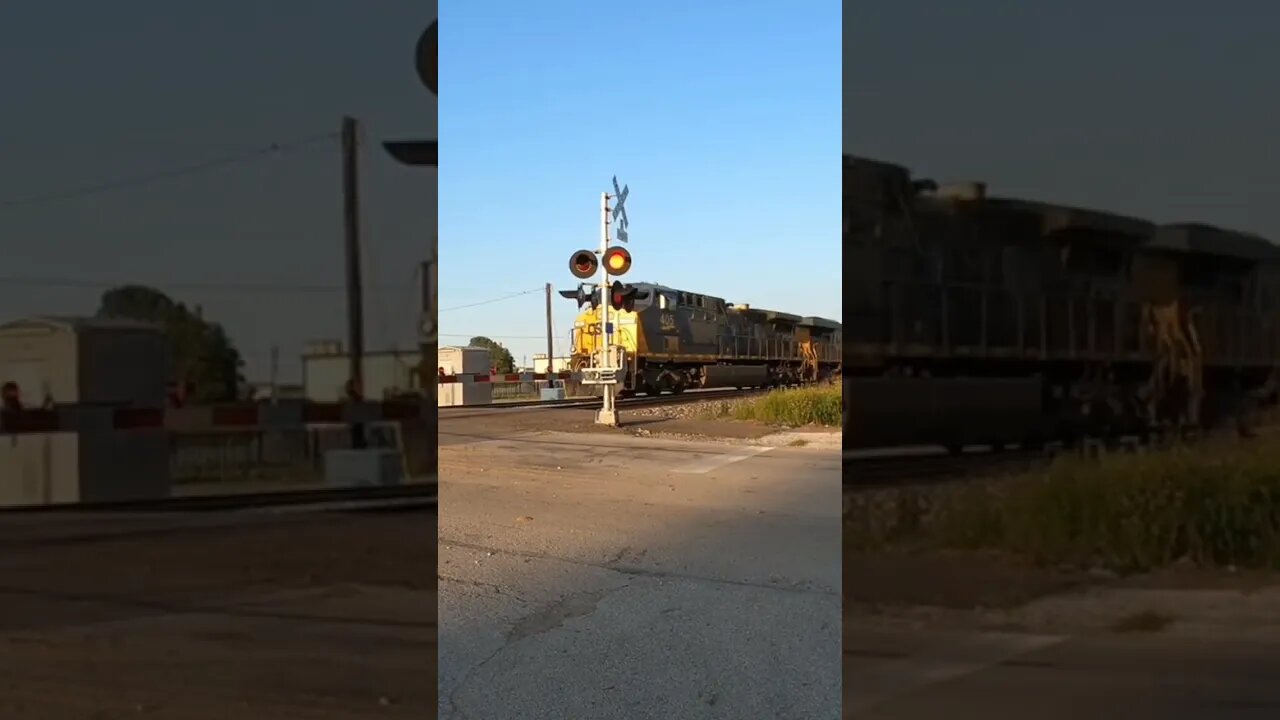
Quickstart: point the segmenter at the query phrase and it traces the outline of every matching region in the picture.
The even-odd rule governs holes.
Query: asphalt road
[[[186,515],[0,515],[0,716],[8,720],[75,720],[121,718],[191,719],[254,718],[330,720],[430,717],[436,698],[434,514],[420,509],[406,512],[285,512],[238,516],[216,513]]]
[[[1176,720],[1280,718],[1280,641],[1236,635],[1228,637],[1150,634],[1102,634],[1070,636],[996,632],[945,632],[932,628],[906,631],[850,633],[845,650],[845,717],[869,720],[962,720],[1111,718]]]
[[[680,442],[613,434],[527,434],[483,441],[480,427],[445,441],[442,425],[440,559],[440,718],[457,719],[764,718],[819,720],[840,718],[840,459],[838,450]]]

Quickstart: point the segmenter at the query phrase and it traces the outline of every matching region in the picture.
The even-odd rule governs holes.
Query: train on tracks
[[[623,369],[620,391],[623,395],[677,393],[693,388],[757,388],[801,385],[837,379],[840,373],[842,341],[840,322],[813,316],[803,316],[730,303],[721,298],[650,283],[634,283],[639,293],[629,309],[609,311],[609,322],[615,328],[609,344],[615,349],[615,366]],[[590,307],[579,314],[571,332],[571,367],[575,371],[598,364],[602,339],[599,307]]]
[[[1280,247],[1259,236],[1198,223],[1162,224],[1108,212],[992,195],[980,181],[945,185],[916,177],[901,165],[845,155],[843,167],[844,246],[843,351],[847,445],[941,444],[955,450],[966,444],[1027,443],[1205,428],[1234,422],[1244,429],[1255,408],[1276,402],[1280,363]]]

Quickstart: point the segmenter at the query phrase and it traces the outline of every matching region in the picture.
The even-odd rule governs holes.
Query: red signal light
[[[608,250],[604,257],[604,264],[609,275],[623,275],[629,270],[632,260],[628,251],[621,247],[613,247]]]
[[[617,311],[627,311],[629,312],[634,310],[634,296],[637,290],[632,286],[626,285],[619,281],[615,281],[610,288],[610,306]]]
[[[595,254],[588,250],[579,250],[571,256],[569,265],[572,274],[579,279],[588,279],[594,275],[598,267],[598,262]]]

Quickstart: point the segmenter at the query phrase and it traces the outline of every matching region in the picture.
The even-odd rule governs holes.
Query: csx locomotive
[[[620,390],[625,394],[679,393],[690,388],[745,388],[796,385],[835,378],[840,373],[841,323],[818,317],[796,315],[728,303],[721,298],[648,283],[635,283],[636,299],[627,301],[631,309],[609,310],[609,323],[615,328],[609,344],[624,351],[615,359],[624,370]],[[579,314],[572,331],[572,367],[576,370],[598,364],[601,338],[600,308],[591,307]]]
[[[941,186],[894,164],[846,156],[844,160],[844,370],[847,404],[845,443],[856,446],[924,442],[957,448],[968,443],[1029,442],[1145,432],[1162,428],[1199,428],[1248,417],[1252,409],[1275,400],[1280,359],[1280,248],[1261,237],[1200,224],[1161,224],[1105,212],[989,195],[982,182]]]

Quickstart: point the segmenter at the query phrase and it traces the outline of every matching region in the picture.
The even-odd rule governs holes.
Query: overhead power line
[[[274,293],[319,293],[344,292],[346,288],[340,284],[275,283],[207,282],[183,282],[114,281],[83,278],[24,276],[19,275],[0,275],[0,285],[15,285],[35,287],[111,288],[132,285],[178,290]],[[373,289],[403,292],[403,285],[373,286]]]
[[[4,209],[64,201],[114,191],[154,184],[177,178],[221,169],[226,167],[292,151],[323,143],[334,142],[339,135],[333,132],[285,142],[279,142],[245,151],[198,163],[156,171],[150,173],[116,179],[79,187],[22,197],[0,200],[0,209]]]
[[[515,293],[482,301],[455,306],[447,308],[442,308],[439,312],[445,312],[474,307],[500,302],[535,293],[542,293],[546,288],[540,287],[533,289]]]

